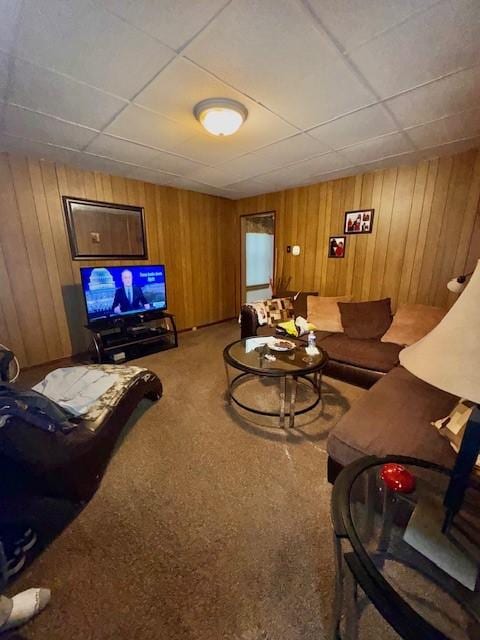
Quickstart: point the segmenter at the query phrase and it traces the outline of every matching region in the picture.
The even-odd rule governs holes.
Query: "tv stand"
[[[178,339],[174,315],[164,311],[159,311],[154,314],[150,313],[143,316],[137,316],[133,319],[124,318],[117,318],[109,324],[99,325],[94,323],[85,326],[92,334],[92,356],[94,361],[98,363],[119,363],[178,346]]]

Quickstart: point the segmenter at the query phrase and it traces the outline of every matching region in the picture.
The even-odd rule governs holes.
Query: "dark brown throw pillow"
[[[294,316],[296,317],[301,316],[306,319],[307,317],[307,296],[318,296],[318,292],[308,292],[303,290],[298,293],[298,291],[289,291],[282,293],[281,297],[288,297],[293,300]]]
[[[390,298],[380,300],[356,303],[338,303],[340,311],[341,319],[345,334],[350,338],[361,339],[380,339],[390,326],[392,321],[391,304]]]

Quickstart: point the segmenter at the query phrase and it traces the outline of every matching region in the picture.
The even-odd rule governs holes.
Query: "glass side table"
[[[355,640],[359,625],[357,586],[359,586],[384,618],[402,638],[409,640],[476,640],[480,639],[480,593],[478,575],[480,563],[480,485],[473,480],[447,540],[440,539],[441,546],[446,544],[449,551],[440,563],[435,553],[435,563],[427,557],[435,547],[443,516],[443,498],[449,481],[450,471],[440,466],[412,458],[390,456],[385,458],[365,457],[346,467],[338,477],[333,489],[331,506],[336,568],[336,582],[330,639]],[[390,490],[379,475],[385,463],[399,463],[415,477],[415,489],[410,493],[398,493]],[[417,551],[419,535],[427,550]],[[343,636],[340,631],[343,612],[345,620]],[[469,582],[469,588],[459,581]]]

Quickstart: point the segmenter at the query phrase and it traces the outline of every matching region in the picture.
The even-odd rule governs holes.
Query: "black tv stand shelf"
[[[92,334],[93,350],[92,357],[96,363],[119,363],[163,350],[174,348],[178,346],[178,339],[174,316],[167,312],[159,311],[154,314],[136,315],[134,319],[129,319],[125,317],[110,319],[103,324],[98,322],[85,326]]]

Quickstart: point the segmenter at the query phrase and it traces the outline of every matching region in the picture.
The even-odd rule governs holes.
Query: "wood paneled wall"
[[[276,243],[277,248],[276,263],[277,274],[291,276],[289,288],[318,291],[325,296],[351,294],[356,301],[391,297],[394,309],[401,303],[420,303],[448,307],[456,298],[446,290],[446,282],[455,275],[472,269],[480,255],[480,223],[479,214],[480,178],[480,151],[473,150],[458,155],[422,162],[416,165],[397,167],[236,201],[237,215],[275,210],[277,214]],[[343,235],[344,211],[373,207],[375,211],[373,233],[347,237],[346,257],[342,259],[327,258],[328,236]],[[286,253],[286,245],[300,244],[302,255],[295,257]]]
[[[233,202],[210,196],[0,153],[0,341],[14,349],[24,367],[61,358],[84,351],[88,343],[79,274],[80,265],[103,263],[72,261],[60,195],[145,206],[149,263],[166,263],[169,309],[176,314],[179,329],[215,322],[234,316],[240,305],[240,214],[276,210],[276,273],[291,276],[290,289],[318,290],[323,296],[350,293],[356,301],[391,296],[394,308],[402,302],[417,302],[448,307],[456,298],[444,286],[451,276],[472,269],[480,254],[480,151],[473,150],[462,154],[283,191]],[[345,259],[327,259],[328,237],[342,234],[345,209],[375,208],[374,233],[348,237]],[[287,244],[299,244],[302,250],[299,258],[286,253]],[[111,261],[115,264],[130,264],[135,261]]]
[[[80,285],[79,269],[81,265],[100,264],[93,261],[72,261],[61,200],[63,195],[145,207],[149,263],[166,263],[168,307],[175,314],[179,329],[220,321],[235,315],[235,266],[232,256],[236,245],[235,228],[232,224],[233,202],[224,199],[73,168],[2,153],[0,157],[0,343],[9,345],[17,354],[23,366],[54,360],[84,351],[89,341],[88,333],[83,327],[86,320]],[[136,261],[109,261],[113,264],[131,264]]]

